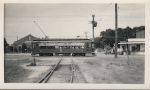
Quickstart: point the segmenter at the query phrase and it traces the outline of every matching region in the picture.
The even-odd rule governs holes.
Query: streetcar
[[[90,54],[94,56],[95,55],[94,50],[94,45],[91,39],[50,39],[46,40],[33,40],[32,43],[32,51],[31,55],[48,56],[60,55],[64,55],[79,56],[77,55],[83,56],[90,55]]]

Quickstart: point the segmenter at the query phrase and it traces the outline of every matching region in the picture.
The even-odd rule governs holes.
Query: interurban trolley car
[[[92,40],[88,39],[50,39],[48,40],[36,40],[32,41],[32,55],[34,55],[38,54],[40,56],[49,55],[47,56],[62,55],[70,55],[75,56],[79,55],[82,56],[86,56],[88,54],[95,55],[94,50],[94,48]]]

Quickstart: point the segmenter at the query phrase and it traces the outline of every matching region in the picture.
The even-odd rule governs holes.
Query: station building
[[[120,46],[121,51],[125,52],[126,54],[128,50],[129,55],[130,54],[144,54],[145,50],[145,30],[139,30],[137,31],[136,32],[136,38],[130,38],[126,41],[122,41],[119,43],[118,43]]]
[[[39,39],[39,38],[36,37],[30,34],[26,36],[22,38],[21,38],[13,43],[11,46],[12,48],[11,47],[12,50],[10,51],[16,52],[20,52],[18,53],[25,52],[31,52],[32,46],[30,42],[28,41],[31,41]]]

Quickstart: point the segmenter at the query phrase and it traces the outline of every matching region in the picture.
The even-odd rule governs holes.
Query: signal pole
[[[115,3],[115,58],[117,58],[117,51],[118,39],[118,31],[117,33],[118,25],[118,14],[117,7],[117,3]]]
[[[95,37],[94,36],[94,27],[97,27],[97,22],[94,20],[95,16],[93,13],[92,18],[92,22],[91,20],[92,25],[93,35],[93,42]]]

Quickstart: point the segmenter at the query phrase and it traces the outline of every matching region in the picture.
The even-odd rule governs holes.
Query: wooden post
[[[117,33],[118,25],[118,21],[117,8],[117,3],[115,3],[115,58],[117,58],[117,51],[118,39],[118,31]]]

